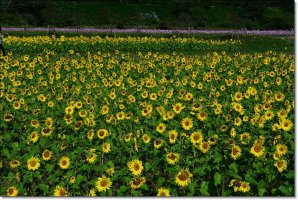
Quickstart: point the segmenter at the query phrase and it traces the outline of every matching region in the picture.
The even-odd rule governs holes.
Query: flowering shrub
[[[26,38],[10,37],[5,40],[10,47],[15,50],[23,48],[36,53],[28,54],[18,53],[0,57],[0,112],[1,152],[0,169],[1,185],[0,194],[6,196],[145,196],[294,196],[294,56],[270,51],[265,53],[245,54],[238,53],[230,54],[228,50],[200,55],[189,55],[172,51],[159,54],[158,49],[168,45],[187,50],[192,43],[193,49],[206,48],[210,52],[222,45],[233,45],[233,41],[205,41],[180,38],[154,39],[132,38],[127,39],[113,38],[86,37],[51,39],[46,37]],[[138,47],[143,51],[130,52],[124,51],[125,45]],[[94,51],[98,44],[102,49],[111,51]],[[86,53],[79,54],[74,47],[78,47]]]

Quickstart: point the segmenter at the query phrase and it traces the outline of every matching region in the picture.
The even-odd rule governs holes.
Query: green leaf
[[[225,190],[222,195],[223,196],[229,196],[233,193],[232,192],[229,188],[228,190]]]
[[[145,170],[148,171],[150,170],[151,166],[152,165],[148,162],[146,162],[145,165]]]
[[[149,190],[149,188],[147,184],[145,184],[141,186],[141,189],[145,190]]]
[[[189,183],[188,188],[190,192],[189,191],[188,196],[193,196],[195,194],[196,182],[194,182],[190,184]]]
[[[221,182],[221,173],[220,175],[217,171],[214,175],[214,184],[215,186],[220,184]]]
[[[286,187],[282,185],[282,187],[281,185],[278,189],[284,194],[288,196],[290,195],[290,193],[289,188]]]
[[[6,148],[2,150],[2,155],[8,158],[10,157],[10,154],[8,149]]]
[[[200,189],[200,193],[204,196],[209,196],[210,195],[208,191],[208,182],[204,181],[201,183]]]
[[[198,174],[200,176],[205,176],[206,173],[205,168],[203,168],[202,166],[197,168],[194,170],[194,173]]]
[[[111,161],[110,161],[106,163],[108,167],[114,167],[114,163]]]
[[[252,177],[248,174],[245,175],[245,180],[249,182],[249,183],[258,184],[258,182]]]
[[[157,184],[159,187],[162,186],[162,185],[165,181],[166,180],[162,177],[159,177],[157,183]]]
[[[123,193],[127,191],[127,187],[122,185],[119,189],[119,191],[121,191]]]
[[[23,181],[24,183],[28,183],[30,178],[31,177],[27,174],[23,176]]]
[[[266,187],[267,184],[266,183],[263,179],[261,179],[258,184],[259,189],[260,188],[262,188]]]
[[[135,190],[133,190],[132,195],[135,196],[140,196],[141,195],[141,191]]]
[[[263,188],[259,188],[258,190],[258,194],[259,196],[263,196],[266,191],[267,190]]]
[[[285,176],[288,180],[289,179],[294,179],[295,175],[295,174],[294,170],[289,171],[286,175],[285,173]]]
[[[216,152],[214,155],[214,161],[215,163],[219,163],[222,159],[222,155],[220,153]]]
[[[37,186],[45,193],[47,193],[49,189],[49,186],[43,183],[41,183]]]
[[[47,164],[46,169],[48,172],[52,172],[54,167],[54,164],[50,164],[52,165],[48,165]]]
[[[76,178],[76,185],[79,185],[82,181],[86,180],[86,177],[80,174],[78,174]]]

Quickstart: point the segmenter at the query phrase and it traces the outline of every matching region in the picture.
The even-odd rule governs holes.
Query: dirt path
[[[193,29],[185,30],[171,30],[149,29],[112,29],[90,28],[26,28],[6,27],[2,27],[3,32],[4,31],[29,32],[33,31],[34,32],[42,31],[43,32],[53,31],[57,32],[82,33],[140,33],[159,34],[157,33],[166,34],[230,34],[261,35],[274,35],[289,36],[293,36],[295,35],[294,30],[239,30],[191,30]]]

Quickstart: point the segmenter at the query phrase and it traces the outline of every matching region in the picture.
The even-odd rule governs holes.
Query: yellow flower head
[[[136,160],[130,161],[126,164],[128,165],[129,169],[133,174],[134,175],[136,176],[142,173],[144,167],[143,167],[142,163],[143,162],[137,159]]]
[[[6,191],[7,191],[7,196],[18,196],[18,191],[16,187],[15,186],[11,186],[13,187],[9,187]]]
[[[166,188],[159,188],[158,191],[157,196],[172,196],[170,194],[170,190]]]
[[[28,158],[27,165],[28,170],[33,170],[33,171],[37,170],[40,166],[40,160],[36,157],[31,157],[29,160]]]
[[[182,170],[176,175],[175,179],[175,183],[180,186],[183,187],[188,186],[186,185],[190,184],[192,176],[193,176],[189,171],[188,169],[184,169],[186,170]]]
[[[181,123],[183,129],[188,130],[190,130],[193,126],[193,120],[191,118],[187,117],[183,119]]]
[[[70,160],[67,156],[63,156],[59,161],[59,165],[61,169],[67,169],[70,165]]]
[[[56,186],[55,191],[54,189],[54,194],[52,195],[57,196],[67,196],[67,191],[63,188],[65,187],[60,186]]]
[[[112,184],[112,182],[109,177],[108,179],[106,176],[101,176],[103,177],[99,177],[96,183],[96,187],[99,192],[105,191],[110,189],[110,188]]]
[[[169,153],[166,155],[166,160],[169,164],[173,165],[179,161],[180,157],[178,153],[171,153],[173,152]]]

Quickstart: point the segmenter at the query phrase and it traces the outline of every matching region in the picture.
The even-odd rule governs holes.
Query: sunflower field
[[[0,169],[0,196],[294,196],[294,137],[294,54],[269,50],[265,52],[245,53],[241,51],[241,40],[218,40],[176,37],[104,37],[94,36],[58,37],[39,36],[25,37],[10,36],[3,39],[8,54],[0,57],[0,136],[1,146]]]

